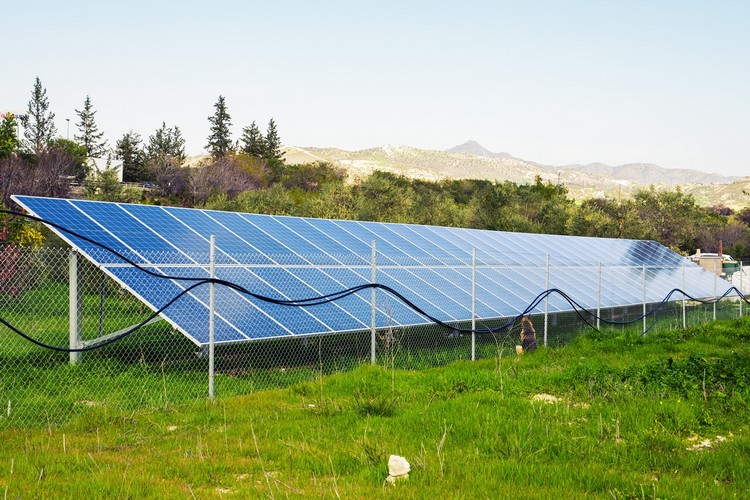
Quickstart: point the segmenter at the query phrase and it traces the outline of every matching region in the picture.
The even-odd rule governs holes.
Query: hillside
[[[599,163],[558,167],[545,165],[517,158],[505,152],[495,153],[484,148],[473,140],[445,151],[426,150],[407,146],[388,146],[356,151],[350,151],[334,148],[298,147],[292,146],[285,149],[285,158],[290,163],[300,163],[323,161],[334,163],[346,169],[352,179],[368,175],[375,170],[381,170],[419,179],[432,180],[474,178],[523,183],[533,182],[537,175],[545,181],[565,184],[574,198],[580,199],[597,196],[626,197],[636,190],[652,184],[658,187],[671,188],[677,186],[694,195],[701,204],[708,205],[722,204],[735,208],[747,206],[746,197],[743,192],[750,180],[685,169],[666,169],[653,164],[641,163],[612,166]]]

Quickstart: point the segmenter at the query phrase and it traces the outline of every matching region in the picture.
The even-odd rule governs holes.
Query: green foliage
[[[228,113],[224,97],[220,95],[214,106],[215,110],[214,114],[208,117],[210,125],[210,132],[206,149],[214,159],[218,159],[232,151],[232,145],[230,128],[231,124],[231,117]]]
[[[243,134],[241,138],[241,151],[248,155],[257,158],[264,158],[267,150],[267,146],[265,140],[254,120],[250,126],[243,128]]]
[[[78,182],[82,182],[89,172],[88,159],[88,155],[84,146],[76,142],[61,138],[57,138],[50,142],[49,149],[61,153],[66,156],[70,164],[70,170],[72,174]]]
[[[46,93],[46,88],[43,88],[40,78],[36,77],[31,99],[28,104],[28,110],[22,121],[24,129],[24,146],[27,152],[39,155],[51,142],[57,131],[54,122],[55,114],[49,111],[49,103]]]
[[[121,139],[116,142],[115,154],[115,158],[122,161],[123,177],[123,182],[137,182],[150,181],[154,180],[152,174],[146,167],[146,156],[142,145],[142,141],[140,135],[131,131],[123,135]]]
[[[17,151],[19,144],[19,139],[17,135],[17,121],[15,115],[11,113],[7,113],[2,117],[2,121],[0,123],[0,161],[4,158],[9,158],[13,153]]]
[[[273,161],[282,161],[284,154],[281,150],[281,140],[277,130],[276,124],[273,118],[269,122],[265,138],[265,151],[264,158]]]
[[[355,202],[358,220],[398,222],[409,222],[412,215],[415,199],[414,193],[409,180],[405,177],[380,171],[375,171],[356,187],[356,195]]]
[[[185,149],[185,141],[182,137],[180,129],[176,126],[173,128],[169,127],[163,122],[161,127],[155,131],[153,135],[149,136],[149,142],[146,148],[146,158],[148,162],[153,162],[166,161],[170,158],[178,164],[182,164],[186,158]]]
[[[103,139],[104,133],[99,131],[95,121],[95,116],[96,112],[93,108],[90,97],[87,95],[82,110],[75,110],[80,120],[76,125],[81,135],[75,135],[74,139],[85,148],[86,156],[92,158],[102,158],[107,150],[107,141]]]
[[[87,178],[84,185],[86,198],[91,200],[133,203],[138,202],[142,199],[141,189],[130,187],[124,187],[119,181],[117,173],[114,169],[107,169],[100,172],[95,172]]]

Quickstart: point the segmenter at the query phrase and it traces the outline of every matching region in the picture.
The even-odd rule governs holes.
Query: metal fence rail
[[[441,264],[460,267],[470,276],[471,317],[447,327],[428,323],[406,327],[373,320],[370,328],[345,333],[273,339],[223,345],[197,346],[165,321],[153,321],[131,335],[100,348],[81,353],[58,352],[34,345],[0,323],[0,426],[32,426],[64,423],[83,411],[105,412],[109,409],[164,408],[177,403],[215,395],[221,397],[294,384],[368,363],[411,370],[463,360],[490,358],[513,352],[520,342],[518,322],[492,334],[464,334],[458,329],[498,327],[514,317],[505,315],[479,319],[474,312],[476,303],[487,304],[491,300],[483,291],[490,286],[482,282],[481,268],[506,265],[498,262],[479,261],[473,253],[464,261]],[[100,345],[148,318],[152,311],[101,270],[68,248],[46,248],[34,249],[0,245],[0,317],[40,342],[64,348]],[[593,325],[604,327],[595,316],[614,321],[624,321],[639,317],[657,304],[643,302],[605,308],[588,304],[590,313],[551,312],[544,300],[529,314],[536,328],[539,345],[564,345]],[[703,304],[676,296],[659,315],[658,328],[674,329],[743,315],[742,302],[731,297],[716,304]],[[620,266],[609,268],[588,264],[589,287],[607,294],[621,279],[643,280],[644,294],[649,273],[659,274],[659,269]],[[338,308],[339,314],[365,313],[378,310],[384,318],[396,299],[374,288]],[[551,287],[566,288],[554,278],[563,266],[541,265],[522,269],[530,275],[528,287],[538,294]],[[226,276],[233,263],[215,262],[207,255],[195,257],[201,270],[221,265]],[[370,279],[375,282],[385,266],[378,266],[378,254],[373,251]],[[663,289],[684,288],[684,283],[662,283]],[[634,328],[645,329],[651,326],[651,319],[637,322]],[[518,313],[529,305],[518,303]]]

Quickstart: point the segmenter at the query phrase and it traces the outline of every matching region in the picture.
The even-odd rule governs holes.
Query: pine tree
[[[241,139],[242,145],[242,151],[247,154],[254,157],[261,158],[265,156],[267,148],[265,140],[254,120],[251,125],[248,127],[243,128],[243,134]]]
[[[86,148],[87,156],[91,158],[100,158],[105,154],[107,144],[106,140],[102,140],[104,133],[99,131],[94,119],[96,113],[93,109],[90,97],[86,96],[83,110],[74,110],[81,121],[77,124],[80,135],[75,135],[74,139],[79,143]]]
[[[224,97],[220,95],[214,106],[215,110],[214,115],[208,117],[211,127],[211,131],[206,148],[214,158],[219,158],[232,151],[231,134],[229,128],[231,125],[231,118],[227,111]]]
[[[0,159],[9,157],[17,150],[19,143],[17,135],[17,122],[14,114],[10,113],[4,114],[0,123]]]
[[[28,104],[28,111],[22,121],[24,128],[24,148],[37,155],[45,150],[53,138],[57,131],[54,122],[54,113],[49,112],[49,104],[46,94],[46,88],[43,88],[39,77],[37,75],[32,93],[32,97]]]
[[[146,148],[146,155],[148,160],[152,160],[167,156],[171,157],[181,163],[185,160],[186,156],[185,151],[185,140],[182,138],[180,129],[175,126],[174,129],[167,127],[164,121],[162,127],[156,130],[155,134],[149,137],[149,143]]]
[[[151,180],[149,173],[146,168],[145,152],[143,151],[142,142],[140,135],[132,131],[123,135],[121,139],[116,142],[115,158],[123,161],[123,181],[128,182],[137,182]]]
[[[265,139],[266,145],[266,152],[264,157],[269,160],[276,160],[281,161],[284,154],[281,150],[281,141],[277,131],[275,122],[272,118],[269,122]]]

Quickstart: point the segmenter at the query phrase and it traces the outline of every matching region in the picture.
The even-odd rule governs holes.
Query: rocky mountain
[[[664,168],[654,164],[646,163],[635,163],[612,166],[603,163],[575,164],[560,166],[545,165],[516,158],[505,152],[495,153],[488,150],[472,139],[460,145],[450,148],[445,152],[463,152],[491,158],[508,158],[521,160],[536,166],[554,169],[575,170],[583,173],[629,181],[644,185],[655,184],[677,185],[692,184],[729,184],[742,178],[735,176],[726,176],[689,169],[672,169]]]
[[[377,170],[387,171],[409,177],[435,181],[445,179],[463,179],[468,178],[525,183],[533,182],[537,175],[545,181],[565,184],[571,196],[577,199],[601,196],[626,197],[636,190],[652,184],[662,188],[670,188],[680,184],[682,190],[693,194],[699,202],[705,205],[723,204],[735,208],[740,208],[747,205],[748,197],[743,194],[744,184],[741,179],[684,169],[668,169],[650,164],[634,164],[611,166],[599,163],[584,165],[551,166],[523,160],[506,153],[493,153],[474,141],[469,141],[446,151],[426,150],[404,146],[388,146],[356,151],[348,151],[336,148],[298,147],[292,146],[285,148],[285,158],[288,163],[304,163],[320,161],[330,162],[344,168],[352,179],[363,177]]]

